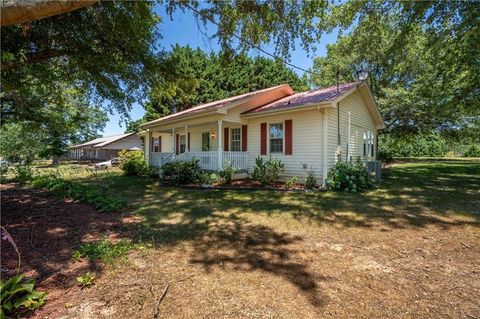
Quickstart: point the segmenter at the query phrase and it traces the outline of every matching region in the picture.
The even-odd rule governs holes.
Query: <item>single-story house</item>
[[[141,138],[136,135],[136,133],[129,133],[125,134],[121,134],[103,137],[98,138],[78,145],[70,146],[68,157],[69,159],[88,160],[108,160],[117,156],[119,151],[125,149],[143,149],[143,144]]]
[[[201,105],[145,123],[141,127],[144,131],[138,135],[145,137],[145,157],[151,165],[161,167],[164,163],[175,160],[198,158],[203,169],[210,170],[221,170],[225,162],[231,162],[239,170],[252,173],[257,156],[279,158],[285,165],[284,178],[295,176],[304,179],[307,170],[313,169],[319,180],[324,182],[328,171],[338,160],[371,161],[376,159],[377,132],[384,127],[384,122],[367,83],[359,81],[299,93],[295,93],[289,85],[285,84]]]

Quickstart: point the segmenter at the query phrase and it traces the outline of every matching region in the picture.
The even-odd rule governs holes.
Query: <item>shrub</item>
[[[223,170],[219,172],[219,176],[221,177],[223,183],[226,184],[230,184],[236,171],[236,170],[231,162],[227,162],[229,163],[224,164],[222,169]]]
[[[278,180],[280,175],[284,170],[284,164],[278,159],[274,159],[270,156],[269,160],[264,160],[262,157],[258,156],[255,161],[254,170],[252,176],[253,179],[260,182],[262,186],[269,185]]]
[[[443,137],[438,134],[423,134],[403,136],[397,136],[384,134],[379,136],[379,146],[378,155],[382,157],[382,160],[398,157],[442,157],[447,153],[448,149],[447,141]]]
[[[22,313],[39,308],[45,303],[45,292],[39,292],[34,289],[35,285],[34,279],[25,279],[24,275],[16,275],[5,281],[0,279],[0,297],[1,305],[0,312],[1,318],[10,317],[21,317]]]
[[[295,187],[296,184],[298,180],[297,176],[294,176],[292,177],[286,181],[285,186],[286,184],[286,187],[290,189]]]
[[[354,193],[359,192],[372,188],[374,184],[373,178],[366,168],[366,167],[361,164],[357,163],[354,164],[350,163],[338,162],[335,166],[331,168],[328,174],[327,181],[327,186],[329,190],[336,191],[345,191]]]
[[[148,174],[148,169],[149,171],[148,165],[144,157],[143,151],[139,150],[123,150],[119,152],[120,167],[126,176],[140,176]]]
[[[133,246],[131,243],[125,240],[121,240],[116,243],[111,243],[108,239],[104,238],[103,239],[95,242],[90,242],[80,245],[79,249],[73,253],[72,258],[76,259],[83,258],[87,258],[92,261],[95,260],[100,260],[106,263],[112,264],[117,259],[127,254]]]
[[[106,190],[96,185],[88,185],[73,181],[68,181],[53,175],[43,175],[35,178],[32,182],[32,187],[37,188],[46,188],[53,192],[58,196],[63,197],[70,197],[92,205],[101,212],[119,211],[123,205],[123,201],[115,197],[110,196],[106,194]]]
[[[307,175],[306,179],[305,180],[305,189],[313,189],[317,187],[317,180],[316,175],[312,167],[310,169],[306,171]]]
[[[463,156],[466,157],[480,157],[480,146],[475,144],[473,144],[469,146],[468,147],[463,153]]]
[[[20,183],[25,183],[31,180],[33,176],[33,173],[31,168],[30,165],[27,165],[20,164],[16,165],[14,170],[15,172],[15,180],[19,182]]]
[[[162,167],[163,172],[162,177],[166,183],[171,183],[177,185],[189,184],[196,183],[200,182],[202,174],[198,159],[194,158],[194,159],[183,161],[175,161],[168,163],[164,164]]]
[[[202,172],[200,178],[200,183],[206,185],[211,185],[217,183],[221,180],[221,177],[216,173]]]

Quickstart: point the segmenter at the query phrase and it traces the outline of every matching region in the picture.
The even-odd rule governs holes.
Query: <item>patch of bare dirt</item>
[[[112,240],[128,235],[120,213],[100,213],[91,206],[71,201],[63,201],[44,190],[18,189],[15,184],[1,184],[1,221],[16,243],[21,256],[21,272],[36,279],[38,284],[38,290],[48,292],[48,301],[45,307],[35,313],[41,316],[46,315],[54,317],[65,309],[65,305],[74,300],[81,291],[76,284],[76,277],[84,274],[88,271],[94,271],[99,274],[104,272],[103,264],[93,261],[72,262],[72,255],[76,248],[83,242],[95,240],[105,236]],[[11,244],[6,241],[1,241],[1,272],[2,278],[15,274],[18,266],[17,254]]]
[[[195,229],[188,220],[175,224],[156,225],[158,233],[165,231],[166,236],[187,231],[188,237],[177,241],[150,242],[152,247],[132,251],[128,263],[104,270],[101,265],[76,264],[69,261],[73,247],[83,240],[94,238],[106,233],[113,237],[130,237],[129,224],[137,222],[131,218],[126,220],[117,214],[99,214],[89,206],[60,201],[45,192],[9,189],[2,191],[2,222],[20,245],[24,262],[23,270],[36,270],[40,279],[40,288],[49,291],[49,299],[45,307],[33,314],[39,318],[152,318],[156,308],[160,318],[480,318],[480,227],[471,223],[441,223],[418,227],[410,225],[399,227],[380,225],[341,227],[294,220],[284,224],[281,219],[257,219],[241,214],[228,216],[216,214]],[[98,273],[95,287],[80,290],[73,281],[76,275],[91,267]],[[8,260],[8,267],[14,266],[2,243],[2,260]],[[28,243],[32,225],[34,229],[34,248]],[[168,288],[163,300],[155,307],[168,284]]]

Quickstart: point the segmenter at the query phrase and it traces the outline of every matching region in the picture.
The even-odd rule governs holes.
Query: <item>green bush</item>
[[[78,250],[74,252],[72,258],[75,259],[83,258],[87,258],[92,261],[95,260],[100,260],[106,263],[112,264],[119,258],[124,256],[132,249],[133,245],[129,242],[125,240],[120,240],[119,242],[115,243],[110,242],[108,239],[104,238],[100,240],[93,242],[89,242],[81,245]]]
[[[216,173],[211,173],[203,171],[200,176],[200,180],[199,182],[204,185],[212,185],[219,182],[221,179],[221,177]]]
[[[202,175],[202,171],[198,159],[194,158],[194,159],[182,161],[175,161],[167,163],[162,166],[162,177],[164,182],[176,185],[193,184],[200,183]]]
[[[46,188],[53,192],[58,196],[63,197],[70,197],[92,205],[101,212],[119,211],[123,206],[123,201],[119,199],[106,194],[106,190],[99,186],[82,184],[78,182],[65,180],[53,175],[43,175],[35,178],[32,182],[32,187],[37,188]]]
[[[464,152],[463,151],[463,156],[466,157],[480,157],[480,146],[475,144],[471,144],[473,145],[468,146]]]
[[[16,275],[5,281],[0,279],[0,299],[1,303],[0,314],[0,318],[21,317],[25,312],[39,308],[45,303],[45,292],[39,292],[34,289],[35,285],[34,279],[27,279],[22,275]]]
[[[119,166],[126,176],[138,176],[147,175],[149,172],[149,167],[144,157],[143,151],[139,150],[122,150],[119,154],[120,165]]]
[[[270,156],[269,160],[264,160],[262,157],[258,156],[255,161],[254,170],[252,176],[253,179],[260,182],[263,186],[272,184],[274,182],[279,180],[280,175],[284,170],[284,164],[278,159],[274,159]]]
[[[291,178],[287,180],[285,184],[288,189],[290,189],[294,188],[298,180],[297,176],[295,176],[291,177]]]
[[[227,162],[229,163],[224,164],[222,168],[222,171],[219,172],[219,175],[222,180],[223,183],[226,184],[230,184],[236,171],[236,170],[231,162]]]
[[[15,180],[20,183],[25,183],[31,180],[33,176],[33,173],[30,165],[17,164],[14,169],[15,175]]]
[[[328,174],[327,181],[327,189],[334,191],[359,192],[372,188],[374,185],[374,181],[371,175],[366,168],[366,167],[359,163],[352,164],[352,163],[337,162],[335,166],[331,168]]]
[[[307,174],[307,176],[305,180],[305,189],[313,189],[317,187],[317,180],[315,172],[312,167],[306,172]]]
[[[401,136],[399,137],[391,135],[379,135],[379,144],[378,155],[379,159],[386,160],[397,157],[443,157],[448,151],[448,145],[446,140],[438,134],[428,134],[424,135],[417,135]]]

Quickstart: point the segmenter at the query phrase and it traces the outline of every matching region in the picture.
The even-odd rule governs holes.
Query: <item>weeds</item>
[[[87,272],[87,273],[76,278],[77,282],[78,285],[82,288],[84,288],[90,286],[94,284],[95,274],[90,272]]]
[[[115,243],[110,242],[108,239],[104,238],[98,241],[86,243],[81,245],[78,250],[73,253],[72,259],[77,260],[83,258],[87,258],[90,260],[100,260],[108,264],[112,264],[118,259],[124,256],[133,248],[133,244],[125,240],[120,240],[119,242]]]
[[[31,186],[35,188],[40,188],[44,187],[47,188],[59,196],[64,197],[70,197],[92,205],[101,212],[119,211],[123,207],[124,203],[123,201],[117,198],[107,195],[105,191],[100,186],[86,185],[78,182],[66,180],[53,175],[47,175],[43,176],[40,176],[34,179]]]

